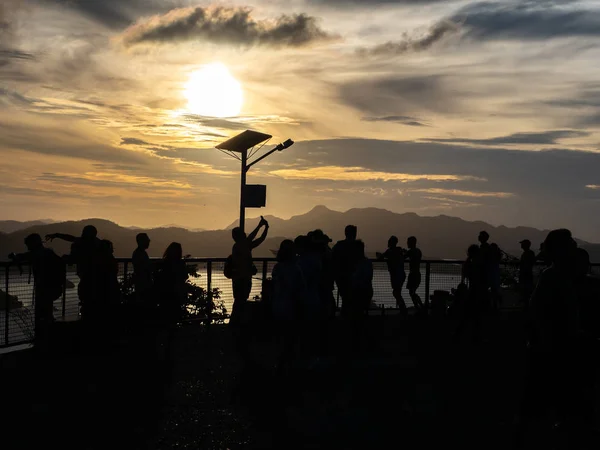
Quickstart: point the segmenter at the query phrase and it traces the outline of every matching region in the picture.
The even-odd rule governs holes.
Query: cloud
[[[594,190],[600,190],[600,185],[590,184],[585,186],[587,187],[586,188]]]
[[[452,196],[482,198],[486,197],[503,198],[509,198],[514,196],[514,193],[502,192],[469,191],[454,189],[432,188],[427,188],[425,189],[415,189],[410,192],[418,192],[431,194]]]
[[[450,78],[442,75],[424,75],[416,76],[376,77],[347,82],[339,87],[339,95],[342,102],[372,116],[411,116],[417,112],[423,111],[441,113],[457,112],[462,109],[462,103],[465,97],[458,87],[452,85]]]
[[[425,51],[429,49],[439,42],[447,38],[448,36],[457,34],[460,30],[460,24],[447,20],[443,20],[433,25],[424,36],[418,37],[408,36],[405,32],[402,40],[398,41],[391,41],[368,48],[361,48],[356,51],[360,56],[396,56],[411,52],[418,52]]]
[[[487,2],[480,2],[468,5],[461,9],[448,20],[463,22],[463,28],[465,37],[478,40],[542,40],[563,37],[589,37],[600,36],[600,8],[591,8],[573,1],[531,1]]]
[[[419,121],[420,120],[416,118],[409,116],[394,115],[390,116],[383,116],[379,117],[375,116],[369,116],[361,118],[363,121],[372,122],[385,122],[396,123],[405,125],[410,126],[429,126]]]
[[[467,176],[444,174],[416,174],[385,172],[373,171],[360,167],[322,166],[305,169],[283,169],[271,171],[270,174],[289,179],[329,180],[334,181],[390,181],[411,182],[425,180],[437,182],[440,181],[462,181],[466,180],[485,181],[484,179],[472,176]]]
[[[229,44],[242,46],[293,47],[301,47],[313,44],[331,41],[337,37],[326,32],[319,26],[316,18],[305,14],[283,15],[273,20],[257,20],[252,15],[252,9],[245,7],[199,7],[176,8],[164,14],[142,19],[128,28],[118,38],[126,47],[144,43],[160,43],[190,41],[194,40],[220,44]]]
[[[426,139],[427,141],[434,142],[459,143],[464,143],[484,145],[510,145],[514,144],[527,145],[531,144],[548,145],[557,144],[559,140],[590,136],[589,132],[570,130],[554,130],[543,132],[528,132],[516,133],[504,136],[486,139],[470,139],[462,138],[440,139]]]

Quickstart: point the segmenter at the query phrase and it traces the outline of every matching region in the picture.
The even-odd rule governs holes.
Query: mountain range
[[[271,223],[269,237],[263,245],[254,251],[255,257],[269,257],[283,239],[291,238],[317,228],[321,229],[335,241],[342,239],[345,226],[351,224],[358,226],[358,237],[364,241],[369,255],[385,249],[389,236],[397,235],[403,247],[408,236],[415,235],[426,259],[463,259],[468,246],[476,242],[480,231],[487,230],[491,237],[490,242],[495,242],[508,253],[517,256],[521,253],[519,241],[529,238],[536,250],[549,231],[526,227],[511,228],[503,226],[496,227],[481,221],[472,222],[451,216],[422,217],[412,213],[400,214],[377,208],[352,209],[345,212],[334,211],[320,205],[306,213],[292,217],[287,220],[271,216],[264,217]],[[35,222],[23,222],[21,227],[13,225],[13,231],[0,232],[0,259],[5,260],[8,253],[24,251],[23,239],[30,233],[49,234],[59,232],[79,236],[84,225],[93,224],[99,231],[99,237],[113,241],[116,256],[129,257],[136,246],[135,239],[136,234],[143,231],[148,233],[152,242],[148,253],[152,256],[160,256],[169,243],[175,241],[183,245],[184,253],[199,257],[225,257],[230,254],[232,243],[230,231],[238,222],[232,224],[224,230],[204,231],[193,231],[178,227],[166,227],[147,229],[120,226],[110,221],[101,219],[85,219],[87,220],[55,223]],[[600,261],[600,245],[579,241],[579,245],[589,250],[592,261]],[[60,254],[69,253],[69,244],[56,240],[48,245]],[[259,218],[246,220],[247,232],[257,225]]]

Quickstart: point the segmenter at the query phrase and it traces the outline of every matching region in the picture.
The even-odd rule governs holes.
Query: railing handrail
[[[226,262],[227,258],[221,257],[193,257],[183,259],[187,263],[222,263]],[[455,259],[423,259],[420,264],[464,264],[465,260]],[[18,263],[11,261],[0,261],[0,267],[4,268],[7,267],[28,266],[28,263]],[[276,257],[255,257],[252,261],[259,262],[277,262]],[[118,257],[114,259],[119,263],[132,263],[132,257]],[[510,261],[506,262],[502,261],[499,265],[518,265],[520,261]],[[385,260],[374,258],[369,258],[370,261],[380,263],[386,262]],[[600,262],[589,263],[593,267],[600,267]],[[544,266],[547,264],[539,261],[534,264],[537,266]],[[159,261],[163,258],[157,257],[151,257],[151,261]],[[405,263],[409,263],[408,259]]]

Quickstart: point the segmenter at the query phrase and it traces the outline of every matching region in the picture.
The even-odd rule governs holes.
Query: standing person
[[[189,276],[186,264],[183,258],[183,253],[181,244],[176,242],[172,242],[165,251],[155,278],[155,286],[159,299],[159,308],[163,329],[167,333],[166,353],[165,357],[169,362],[171,354],[171,349],[177,325],[181,318],[182,314],[182,308],[185,304],[187,295],[187,289],[186,282]]]
[[[51,249],[45,248],[40,234],[29,234],[24,241],[28,251],[21,254],[10,254],[9,258],[15,262],[31,264],[34,278],[34,308],[35,346],[43,350],[47,347],[51,338],[51,330],[54,319],[53,314],[53,302],[62,296],[66,277],[66,270],[64,261]]]
[[[99,303],[98,294],[100,291],[97,270],[96,271],[100,248],[100,240],[97,236],[97,229],[92,225],[88,225],[83,228],[81,237],[77,237],[67,234],[57,233],[46,235],[46,240],[60,239],[72,243],[71,248],[71,252],[67,259],[67,263],[75,263],[77,268],[77,274],[80,279],[78,286],[78,295],[80,302],[82,319],[88,323],[96,321],[95,313],[99,310],[97,304]]]
[[[362,241],[357,240],[353,242],[351,249],[355,263],[352,271],[352,275],[350,287],[351,291],[351,309],[350,313],[351,325],[351,334],[350,343],[353,350],[358,350],[365,337],[365,330],[367,314],[370,307],[373,296],[373,288],[372,284],[373,278],[373,268],[372,264],[365,254],[365,246]]]
[[[398,238],[395,236],[391,236],[388,241],[388,249],[383,253],[377,253],[376,255],[378,258],[386,261],[390,277],[393,295],[396,301],[396,307],[399,308],[400,312],[403,316],[407,316],[407,309],[406,304],[402,296],[402,288],[406,278],[406,275],[404,267],[405,253],[404,249],[397,246],[398,242]]]
[[[472,343],[479,343],[481,328],[480,320],[482,305],[487,289],[485,266],[483,260],[481,248],[476,245],[471,245],[467,251],[467,258],[463,266],[462,279],[461,284],[468,283],[468,290],[463,307],[462,315],[460,319],[454,336],[459,339],[467,328],[471,334]]]
[[[234,242],[232,249],[231,262],[231,273],[234,301],[230,322],[232,325],[238,323],[241,317],[245,305],[249,297],[252,287],[252,277],[257,274],[257,270],[253,263],[252,250],[262,244],[267,237],[269,226],[268,222],[261,216],[259,224],[248,236],[243,232],[241,228],[237,227],[232,230],[232,235]],[[260,237],[255,238],[262,227],[265,227]]]
[[[533,274],[533,270],[536,260],[536,256],[533,250],[531,250],[531,240],[525,239],[519,242],[523,251],[520,259],[519,270],[519,288],[521,295],[521,302],[528,303],[534,287]]]
[[[502,261],[502,251],[496,243],[490,244],[490,249],[488,265],[488,282],[490,289],[490,294],[494,311],[499,311],[502,300],[501,287],[501,276],[500,265]]]
[[[302,272],[296,261],[296,252],[294,242],[285,239],[280,245],[277,255],[277,262],[272,271],[272,284],[273,288],[272,305],[276,335],[280,342],[281,348],[278,358],[278,369],[285,369],[293,359],[295,354],[301,309],[306,293],[306,287]]]
[[[351,295],[350,289],[352,273],[355,262],[355,256],[353,252],[353,247],[357,237],[357,227],[353,225],[347,225],[345,229],[345,239],[337,242],[332,249],[332,255],[335,280],[338,288],[338,292],[342,299],[342,315],[347,315],[350,306],[349,303]]]
[[[306,289],[302,305],[302,325],[301,329],[303,348],[305,356],[311,359],[315,358],[319,352],[318,346],[320,335],[321,316],[322,312],[320,294],[322,271],[322,264],[320,256],[315,250],[315,245],[308,236],[298,236],[294,242],[297,255],[297,264],[302,273]]]
[[[335,300],[333,293],[335,281],[332,254],[329,244],[332,240],[318,228],[309,234],[318,255],[321,261],[321,274],[319,292],[319,298],[321,307],[320,316],[320,355],[325,357],[328,352],[329,348],[330,330],[332,322],[335,317],[335,311],[336,307]]]
[[[148,305],[151,303],[152,293],[152,266],[147,251],[150,245],[150,239],[146,233],[139,233],[136,237],[137,246],[132,255],[133,271],[134,269],[133,279],[137,301],[140,306],[144,304]]]
[[[530,309],[532,326],[528,350],[528,367],[523,400],[517,429],[519,438],[535,414],[539,413],[542,406],[552,406],[557,412],[558,430],[565,430],[565,425],[570,425],[573,411],[573,390],[578,385],[576,364],[578,324],[577,266],[576,245],[569,230],[557,229],[548,234],[544,243],[544,249],[551,266],[542,272],[530,301]]]
[[[417,246],[417,239],[414,235],[407,239],[407,245],[408,249],[406,253],[406,258],[409,262],[409,272],[407,286],[410,296],[417,310],[427,313],[429,303],[429,299],[425,298],[425,306],[416,291],[419,287],[421,282],[421,277],[420,266],[422,258],[422,252]]]

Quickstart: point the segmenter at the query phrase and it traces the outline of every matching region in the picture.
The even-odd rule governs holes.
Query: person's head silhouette
[[[414,236],[410,236],[407,240],[407,247],[410,249],[416,248],[417,242],[417,238]]]
[[[148,249],[151,241],[146,233],[138,233],[136,237],[136,241],[139,248],[146,250]]]
[[[353,225],[347,225],[345,228],[345,235],[346,239],[352,241],[356,240],[357,236],[357,227]]]
[[[302,235],[296,237],[293,243],[294,243],[295,250],[298,255],[304,255],[309,249],[309,244],[310,240],[309,240],[308,236]]]
[[[489,239],[490,236],[489,236],[488,232],[484,231],[481,231],[479,234],[478,239],[481,244],[487,243]]]
[[[28,251],[32,252],[37,250],[43,247],[43,243],[42,239],[40,235],[36,233],[35,233],[28,235],[24,240],[24,242],[28,250]]]
[[[114,250],[113,243],[109,240],[104,239],[100,243],[100,247],[103,252],[107,255],[112,255],[114,254]]]
[[[397,237],[395,236],[391,236],[388,241],[388,248],[395,248],[397,245],[399,241]]]
[[[277,254],[277,262],[288,262],[294,260],[296,255],[296,251],[294,242],[288,239],[281,242],[280,247]]]
[[[163,255],[163,259],[167,261],[177,261],[183,259],[183,253],[181,244],[176,242],[172,242],[165,251]]]
[[[527,251],[525,250],[530,250],[531,246],[532,245],[530,240],[526,239],[525,239],[521,241],[520,242],[522,250]]]
[[[239,227],[235,227],[232,231],[232,236],[233,240],[237,243],[242,242],[247,239],[246,233]]]
[[[555,264],[567,264],[574,261],[573,260],[577,246],[576,242],[573,239],[570,230],[566,229],[557,229],[549,232],[544,242],[544,251],[551,262]]]
[[[353,245],[354,253],[355,257],[359,259],[363,259],[366,257],[365,254],[365,245],[363,241],[361,240],[355,240],[352,245]]]
[[[83,228],[81,237],[85,240],[92,240],[96,238],[97,236],[97,230],[95,226],[91,225],[88,225]]]
[[[468,257],[472,259],[478,256],[480,251],[480,247],[475,244],[474,244],[470,246],[469,245],[467,252]]]

